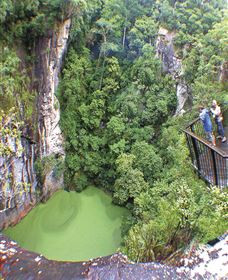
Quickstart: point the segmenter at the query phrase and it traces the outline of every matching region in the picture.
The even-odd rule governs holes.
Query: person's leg
[[[213,132],[206,132],[206,137],[210,143],[211,142],[215,147],[216,145],[215,138],[213,134]]]
[[[215,138],[220,139],[224,138],[222,137],[224,136],[221,136],[220,132],[220,128],[218,122],[216,122],[217,128],[217,137]]]
[[[211,132],[212,138],[212,143],[215,147],[216,146],[216,142],[215,137],[213,133],[214,132]]]
[[[226,139],[224,130],[222,122],[218,122],[218,126],[219,136],[220,134],[222,138],[222,142],[224,142],[228,139]]]
[[[222,135],[222,139],[225,135],[224,130],[222,122],[218,122],[217,124],[218,128],[218,133],[221,137]]]

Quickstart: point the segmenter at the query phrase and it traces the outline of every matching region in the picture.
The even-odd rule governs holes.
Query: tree
[[[117,172],[119,176],[118,177],[115,182],[114,187],[114,201],[121,205],[125,204],[129,199],[131,200],[136,198],[141,192],[146,190],[149,186],[148,185],[145,181],[143,177],[143,173],[139,171],[140,170],[132,168],[134,158],[136,158],[132,155],[123,154],[118,157],[118,158],[116,162],[117,166]]]
[[[136,54],[138,56],[142,54],[142,50],[144,46],[144,45],[149,44],[149,45],[154,47],[157,36],[158,30],[157,25],[153,19],[152,17],[146,16],[141,17],[143,18],[138,18],[135,22],[134,27],[130,30],[129,35],[129,42],[130,50]]]
[[[145,178],[148,183],[153,184],[154,180],[160,177],[160,173],[162,170],[162,160],[153,145],[149,144],[144,141],[140,141],[142,142],[136,142],[132,147],[131,152],[135,157],[134,166],[138,169],[143,173]]]

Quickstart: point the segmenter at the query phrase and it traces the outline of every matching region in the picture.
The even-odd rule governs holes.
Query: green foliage
[[[125,130],[125,124],[121,118],[119,117],[114,116],[112,117],[111,118],[109,122],[108,121],[107,127],[111,133],[117,137],[122,135],[122,134]]]
[[[228,24],[227,16],[222,19],[221,22],[214,24],[214,25],[205,36],[199,36],[196,38],[192,39],[192,41],[189,45],[185,53],[183,58],[184,70],[184,77],[188,84],[192,89],[194,96],[193,100],[195,104],[204,103],[205,105],[209,105],[207,101],[212,102],[209,100],[216,99],[221,102],[227,90],[227,81],[221,82],[222,78],[221,73],[223,66],[226,62],[227,53],[227,49],[226,36],[224,35],[226,32]]]
[[[144,16],[141,18],[136,19],[134,27],[130,30],[129,34],[130,44],[130,49],[133,54],[137,55],[142,54],[142,52],[144,45],[149,44],[150,46],[155,45],[156,36],[158,31],[157,25],[153,19],[153,18],[146,16]]]
[[[0,54],[1,58],[0,65],[0,109],[6,112],[10,110],[13,107],[17,109],[17,113],[26,123],[31,125],[31,118],[34,117],[36,93],[32,90],[32,86],[30,78],[32,77],[31,68],[34,67],[30,64],[35,61],[31,54],[34,51],[35,41],[38,37],[44,35],[48,29],[53,28],[58,24],[58,21],[63,20],[73,14],[80,14],[80,10],[84,9],[85,3],[82,1],[72,0],[68,1],[56,0],[45,1],[41,0],[30,1],[32,0],[13,1],[9,0],[9,1],[2,0],[0,4],[0,20],[1,24],[0,29]],[[21,46],[21,50],[18,49],[17,44]],[[23,61],[18,57],[23,57]]]
[[[1,25],[0,30],[0,34],[2,38],[5,42],[12,43],[15,38],[23,39],[26,44],[30,45],[34,39],[42,35],[44,35],[47,30],[54,26],[57,20],[62,20],[68,17],[73,14],[79,13],[79,10],[84,9],[86,3],[82,0],[71,0],[67,1],[57,0],[46,0],[48,1],[40,0],[25,0],[17,1],[7,0],[2,0],[0,5],[0,19]]]
[[[71,36],[72,40],[63,73],[59,96],[62,111],[61,124],[66,140],[66,166],[65,181],[68,187],[80,191],[90,184],[105,188],[113,193],[113,201],[130,209],[133,216],[124,224],[125,244],[123,250],[134,261],[147,261],[164,259],[178,249],[185,247],[193,240],[205,242],[224,232],[227,226],[225,214],[226,210],[225,194],[216,189],[210,192],[203,182],[198,179],[191,166],[187,147],[181,128],[196,112],[191,112],[183,117],[173,117],[176,107],[176,84],[171,76],[163,73],[161,62],[156,55],[156,38],[159,27],[166,27],[175,34],[175,52],[182,59],[183,69],[181,76],[191,89],[194,105],[202,101],[210,102],[213,98],[224,100],[225,84],[219,82],[219,73],[227,56],[225,32],[227,22],[223,15],[224,1],[210,1],[206,3],[192,0],[182,1],[134,1],[106,0],[101,2],[91,0],[83,16],[74,20]]]
[[[38,158],[35,162],[34,166],[35,166],[36,173],[38,177],[41,184],[43,184],[47,175],[52,171],[54,176],[54,178],[58,179],[63,175],[65,167],[64,160],[64,159],[60,157],[56,157],[55,155],[51,155],[49,156],[43,157],[42,159]]]
[[[34,104],[35,92],[29,90],[29,81],[28,74],[25,70],[20,72],[20,60],[14,51],[6,47],[4,47],[0,52],[1,57],[0,68],[0,109],[6,112],[13,107],[17,110],[18,115],[28,120],[31,116],[34,108]]]
[[[123,154],[118,157],[116,162],[117,166],[117,170],[118,178],[115,182],[114,189],[114,195],[113,197],[115,202],[122,205],[126,203],[129,199],[135,199],[142,191],[146,191],[147,190],[149,186],[147,182],[145,181],[143,177],[143,173],[137,169],[132,168],[134,157],[135,156],[131,155]]]
[[[129,234],[126,240],[125,252],[135,261],[147,261],[164,259],[176,250],[186,246],[193,238],[201,242],[205,242],[214,238],[226,230],[227,226],[226,218],[224,215],[227,204],[224,199],[226,195],[216,188],[218,194],[217,198],[197,182],[194,182],[195,186],[190,185],[185,179],[178,179],[169,184],[162,182],[158,182],[152,189],[136,198],[135,203],[135,211],[140,217],[138,224],[130,230]],[[216,201],[215,204],[209,202]],[[214,210],[216,205],[217,211]]]
[[[154,54],[145,48],[143,58],[135,61],[129,76],[129,80],[126,84],[124,90],[122,88],[121,71],[121,65],[116,57],[109,57],[105,58],[105,63],[98,68],[90,62],[88,50],[82,48],[79,56],[75,51],[71,50],[68,57],[61,86],[64,93],[59,97],[62,105],[62,128],[65,133],[67,142],[66,148],[69,153],[67,153],[66,161],[69,168],[69,172],[66,176],[66,180],[72,187],[76,185],[77,189],[82,189],[81,183],[88,181],[92,179],[107,187],[107,181],[114,185],[116,168],[113,164],[122,153],[127,153],[131,150],[131,146],[137,141],[145,141],[145,145],[154,136],[153,126],[158,127],[160,123],[161,119],[165,120],[175,107],[175,91],[170,92],[169,86],[173,84],[170,78],[162,77],[160,70],[160,63],[154,58]],[[147,163],[147,167],[137,167],[146,170],[148,180],[153,180],[155,172],[153,172],[149,175],[153,165],[155,171],[161,168],[161,160],[156,156],[157,163]],[[156,105],[155,101],[159,99],[161,102]],[[140,78],[145,73],[145,80]],[[81,181],[79,180],[80,176],[85,178]],[[96,71],[93,70],[95,66]],[[70,178],[77,178],[73,180]]]
[[[225,2],[223,1],[211,1],[206,3],[202,3],[198,1],[191,0],[181,1],[174,1],[175,4],[172,3],[173,1],[164,0],[166,1],[159,1],[157,6],[155,12],[159,21],[163,23],[168,29],[175,30],[180,30],[187,34],[198,34],[202,33],[205,34],[212,26],[214,22],[218,22],[221,17],[222,12],[221,8],[224,6]]]
[[[5,158],[8,159],[11,157],[20,157],[21,154],[23,150],[19,143],[21,135],[21,130],[20,130],[23,124],[23,123],[18,120],[18,116],[16,112],[15,108],[11,108],[7,113],[0,111],[0,156]],[[11,142],[12,141],[13,142],[14,140],[15,146],[14,148],[11,143]],[[10,139],[11,141],[7,141]]]
[[[175,227],[177,226],[178,220],[175,211],[174,211],[168,207],[170,206],[165,203],[161,203],[161,215],[158,219],[149,221],[148,223],[140,223],[131,228],[129,232],[128,236],[125,240],[126,246],[123,250],[128,255],[130,259],[139,262],[146,262],[158,260],[172,252],[172,248],[170,248],[169,241],[170,237],[175,233]]]
[[[162,165],[162,160],[156,149],[153,145],[151,145],[144,141],[140,141],[142,142],[136,142],[132,147],[131,152],[135,157],[134,166],[143,172],[145,179],[151,184],[152,184],[154,180],[160,177],[162,169],[163,163]]]

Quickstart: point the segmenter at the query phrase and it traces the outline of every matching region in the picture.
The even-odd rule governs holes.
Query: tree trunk
[[[101,90],[102,86],[102,85],[104,74],[105,60],[106,56],[104,54],[104,61],[103,59],[102,69],[100,81],[99,86],[99,90]]]
[[[124,27],[123,34],[123,38],[122,43],[123,49],[125,47],[126,35],[126,29],[128,28]]]

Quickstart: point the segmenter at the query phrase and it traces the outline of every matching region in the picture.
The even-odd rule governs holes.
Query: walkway
[[[225,133],[225,135],[227,139],[227,141],[223,143],[222,144],[221,139],[216,139],[216,143],[217,147],[224,151],[227,155],[228,153],[228,127],[226,127],[225,129],[224,127]]]
[[[197,171],[200,177],[201,177],[210,184],[219,186],[221,188],[228,186],[228,141],[222,143],[220,139],[216,139],[216,148],[209,142],[205,138],[205,134],[200,120],[197,119],[191,123],[184,131],[186,135],[192,161],[193,165]],[[228,127],[225,127],[225,133],[228,140]]]

